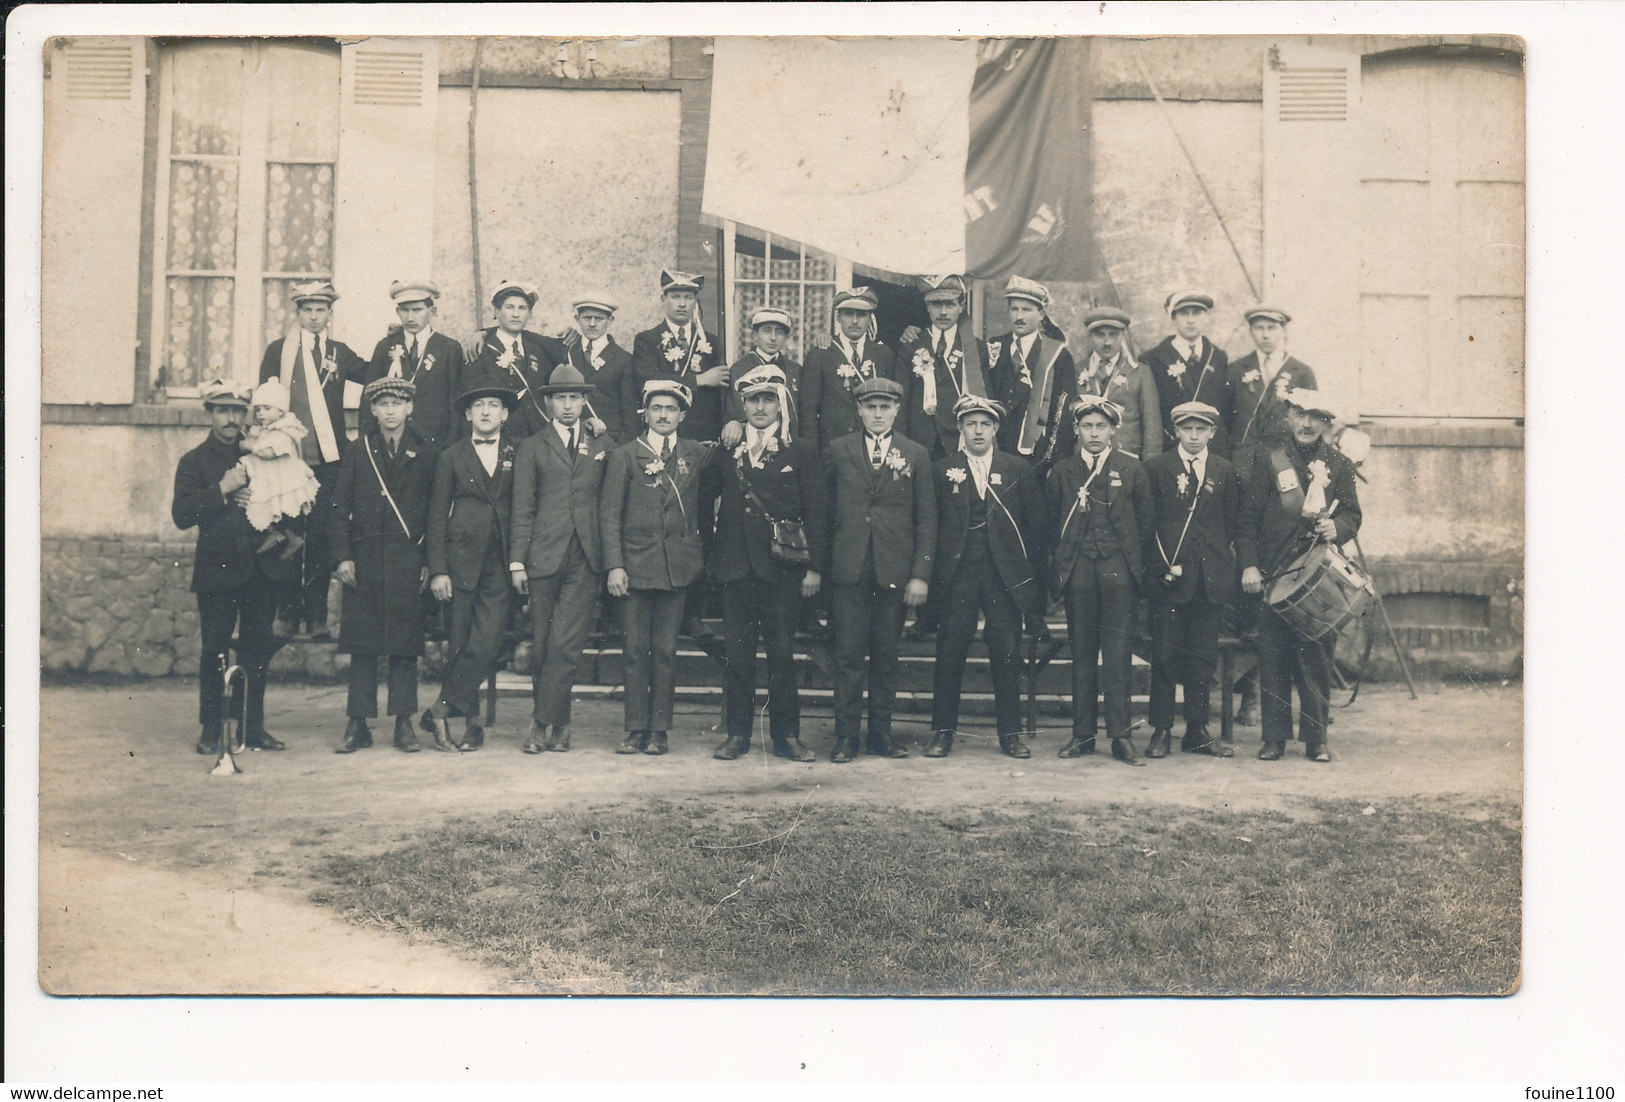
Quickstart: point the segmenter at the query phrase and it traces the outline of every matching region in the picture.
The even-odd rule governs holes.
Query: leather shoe
[[[1131,766],[1143,766],[1144,763],[1137,754],[1130,738],[1125,737],[1112,739],[1112,755],[1114,759]],[[1166,757],[1166,749],[1162,755]],[[1146,756],[1150,756],[1149,749]]]
[[[251,750],[274,751],[281,751],[286,749],[286,744],[262,728],[249,731],[246,740],[246,746]]]
[[[1149,742],[1145,757],[1152,759],[1158,759],[1165,758],[1170,754],[1171,732],[1169,728],[1157,728],[1153,733]],[[1115,755],[1115,745],[1119,740],[1114,740],[1114,757]]]
[[[642,753],[647,745],[648,733],[641,731],[634,731],[628,733],[616,751],[617,754],[628,755]]]
[[[425,732],[431,735],[433,748],[443,752],[457,752],[458,748],[452,741],[448,720],[434,715],[431,709],[424,712],[420,718],[419,725]]]
[[[815,760],[815,755],[800,740],[796,735],[789,737],[774,743],[774,754],[795,762],[811,762]]]
[[[397,750],[407,753],[417,753],[421,748],[420,744],[413,731],[410,719],[404,715],[398,715],[395,719],[393,742]]]
[[[219,755],[221,748],[222,729],[217,727],[204,727],[201,732],[195,748],[197,755]]]
[[[1193,748],[1192,752],[1217,757],[1232,757],[1234,753],[1233,747],[1210,735],[1205,728],[1198,728],[1195,732],[1187,735],[1193,741]]]
[[[951,752],[955,732],[951,730],[934,732],[928,745],[924,752],[924,756],[928,758],[944,758]]]
[[[1018,733],[999,738],[1001,750],[1007,756],[1018,759],[1027,759],[1031,757],[1031,750]]]
[[[903,743],[888,737],[881,739],[870,738],[868,749],[870,754],[890,759],[903,759],[909,757],[909,751]]]
[[[1236,717],[1237,724],[1250,727],[1257,726],[1261,717],[1260,708],[1256,697],[1250,698],[1244,697],[1242,701]]]
[[[349,754],[372,746],[372,736],[369,728],[364,719],[357,717],[349,717],[341,742],[334,753]]]
[[[533,720],[522,748],[523,753],[532,755],[541,754],[545,749],[545,728]]]
[[[568,726],[558,725],[553,725],[545,745],[545,749],[550,752],[568,752],[570,745],[570,732]]]
[[[470,752],[478,750],[483,747],[484,735],[484,728],[478,724],[470,724],[465,728],[462,742],[458,746],[458,750]]]
[[[837,739],[832,755],[831,762],[840,764],[849,763],[855,759],[858,751],[858,741],[854,738]]]
[[[1057,756],[1061,758],[1075,758],[1096,753],[1095,736],[1081,737],[1075,736],[1061,749]]]
[[[713,757],[719,760],[736,760],[749,751],[749,739],[734,735],[730,735],[725,738],[724,743],[714,752]]]
[[[1324,742],[1306,743],[1305,755],[1311,761],[1322,763],[1330,763],[1332,758]]]
[[[649,734],[647,742],[644,748],[644,753],[653,756],[665,755],[668,750],[668,739],[666,731],[656,731]]]
[[[1280,761],[1284,754],[1284,744],[1279,742],[1263,742],[1257,756],[1259,760],[1270,761]]]

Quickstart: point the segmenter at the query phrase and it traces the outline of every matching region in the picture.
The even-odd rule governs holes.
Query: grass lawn
[[[1479,800],[1390,800],[1368,815],[1364,803],[1305,800],[1298,815],[1020,803],[994,811],[936,813],[822,805],[787,811],[740,812],[686,801],[545,815],[460,818],[385,853],[327,858],[318,868],[314,901],[338,909],[352,921],[432,937],[512,972],[541,991],[623,993],[896,994],[1495,994],[1516,986],[1520,959],[1521,831],[1518,807]]]

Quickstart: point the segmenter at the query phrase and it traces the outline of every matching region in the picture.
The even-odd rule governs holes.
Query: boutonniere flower
[[[1189,478],[1186,473],[1182,472],[1177,475],[1176,484],[1178,494],[1182,496],[1186,493],[1189,487]]]
[[[500,466],[503,471],[510,471],[513,466],[513,462],[510,457],[504,456],[501,461]]]
[[[735,447],[733,451],[733,455],[736,461],[742,464],[748,455],[748,445],[743,441]]]
[[[1177,360],[1166,367],[1166,372],[1169,377],[1176,381],[1181,381],[1186,371],[1186,366],[1184,360]]]
[[[1003,353],[1001,341],[995,340],[988,342],[989,356],[989,363],[996,363]]]
[[[1309,463],[1308,470],[1311,477],[1311,487],[1317,486],[1323,489],[1329,485],[1331,476],[1327,465],[1324,460],[1316,459]]]
[[[701,333],[695,345],[695,350],[702,355],[709,354],[712,350],[711,346],[703,333]]]
[[[1002,476],[1001,474],[995,472],[990,474],[989,479],[990,485],[997,486],[1003,485]]]
[[[431,353],[425,357],[421,365],[420,370],[425,373],[430,372],[434,366],[435,356]]]
[[[1118,386],[1123,384],[1127,381],[1125,377],[1121,375],[1116,375],[1110,379],[1107,385],[1109,388],[1113,386]]]
[[[885,464],[892,470],[894,480],[911,474],[910,468],[906,459],[894,446],[885,458]]]
[[[874,376],[874,365],[871,360],[865,359],[860,366],[859,370],[865,379]]]
[[[933,356],[924,346],[916,349],[912,362],[914,373],[922,377],[933,367]]]
[[[661,460],[657,458],[645,464],[644,473],[649,476],[656,476],[665,470],[665,463]]]
[[[665,351],[664,356],[667,361],[672,363],[676,363],[682,360],[683,356],[682,350],[674,345],[670,345]]]
[[[950,468],[945,471],[945,476],[954,484],[952,493],[956,494],[960,493],[960,486],[965,480],[967,476],[967,471],[962,468]]]
[[[390,349],[388,354],[395,372],[399,373],[400,367],[404,359],[404,345],[394,345]]]
[[[1248,384],[1260,382],[1261,376],[1261,372],[1259,368],[1253,368],[1242,375],[1242,382]]]
[[[1292,383],[1291,378],[1283,372],[1275,376],[1274,385],[1275,394],[1277,399],[1284,399]]]
[[[837,372],[838,376],[844,379],[851,379],[856,377],[858,371],[849,363],[843,363],[838,367]]]
[[[507,370],[511,368],[515,362],[516,358],[511,349],[504,349],[499,355],[496,362],[498,369]]]
[[[1079,509],[1087,510],[1089,502],[1088,490],[1087,486],[1080,486],[1077,492],[1078,502]]]

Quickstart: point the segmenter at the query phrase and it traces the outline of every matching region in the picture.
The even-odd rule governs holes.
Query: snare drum
[[[1303,638],[1314,642],[1336,632],[1364,615],[1374,601],[1375,593],[1370,576],[1331,544],[1322,542],[1312,547],[1270,581],[1266,593],[1268,607]]]

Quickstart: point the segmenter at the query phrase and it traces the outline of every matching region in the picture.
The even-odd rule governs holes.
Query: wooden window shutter
[[[335,317],[334,334],[366,356],[396,318],[386,291],[392,280],[432,276],[438,92],[438,40],[431,38],[371,38],[342,46],[339,160],[336,176],[336,218],[334,242],[334,281],[345,297]]]
[[[129,404],[134,401],[142,218],[141,205],[148,83],[145,39],[136,36],[57,39],[50,46],[43,161],[42,354],[42,400],[47,403]],[[85,325],[87,303],[96,320],[92,328]]]

